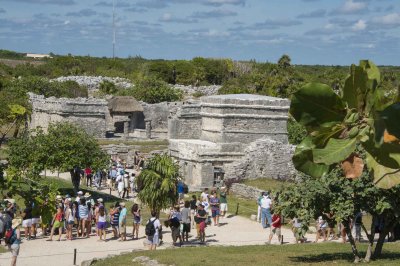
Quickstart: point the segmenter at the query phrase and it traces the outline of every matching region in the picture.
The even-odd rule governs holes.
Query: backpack
[[[145,231],[146,236],[154,236],[155,232],[156,231],[154,227],[154,222],[157,220],[155,219],[152,221],[149,219],[148,223],[146,224]]]
[[[6,230],[4,238],[5,239],[5,243],[8,245],[14,244],[12,243],[14,242],[16,237],[13,235],[15,235],[14,233],[15,229],[9,228],[10,229]]]

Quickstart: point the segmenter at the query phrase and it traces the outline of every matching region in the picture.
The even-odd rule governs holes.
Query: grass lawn
[[[271,191],[280,189],[285,187],[292,183],[291,181],[278,180],[272,179],[260,178],[258,179],[246,179],[242,181],[243,184],[254,187],[266,191]]]
[[[97,266],[133,265],[132,258],[139,256],[146,256],[157,260],[161,263],[169,265],[244,265],[351,265],[353,260],[350,244],[330,243],[324,243],[322,244],[308,244],[286,245],[280,246],[276,245],[254,246],[228,247],[215,246],[213,247],[194,247],[160,250],[154,252],[146,251],[136,252],[100,261],[94,264]],[[400,243],[389,243],[384,246],[384,259],[372,262],[368,265],[399,265],[400,257]],[[365,252],[366,244],[359,246],[361,252]]]

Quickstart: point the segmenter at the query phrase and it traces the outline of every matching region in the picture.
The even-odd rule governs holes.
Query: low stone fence
[[[231,192],[244,198],[257,200],[257,199],[261,194],[262,191],[263,193],[263,190],[243,184],[239,183],[234,183],[231,185],[230,192]]]

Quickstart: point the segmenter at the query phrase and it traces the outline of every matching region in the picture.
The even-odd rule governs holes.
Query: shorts
[[[281,228],[275,228],[271,227],[270,235],[273,236],[275,234],[278,236],[282,235],[281,234]]]
[[[221,203],[220,206],[220,211],[223,212],[227,212],[228,210],[228,208],[227,203]]]
[[[190,223],[182,223],[180,227],[181,231],[181,233],[189,233],[191,228]]]
[[[213,218],[220,215],[220,210],[218,209],[216,210],[212,210],[212,216]]]
[[[75,221],[73,220],[69,221],[67,221],[67,224],[70,225],[74,225],[75,223]]]
[[[206,225],[205,221],[203,221],[199,223],[199,230],[200,232],[204,232],[205,230]]]
[[[134,216],[133,220],[133,224],[140,224],[141,222],[141,217],[139,216]]]
[[[55,221],[53,225],[53,228],[61,228],[62,227],[62,223],[59,221]]]
[[[40,218],[32,218],[32,225],[40,224]]]
[[[10,246],[10,250],[11,252],[13,257],[17,257],[19,255],[20,245],[18,244],[13,244]]]
[[[31,227],[32,225],[32,219],[25,219],[27,220],[23,220],[22,225],[22,227]]]
[[[126,234],[126,225],[124,224],[125,225],[119,224],[119,233],[124,234]]]
[[[159,236],[160,235],[156,234],[153,236],[148,236],[147,238],[149,242],[150,245],[158,245],[159,243]]]
[[[97,228],[100,230],[105,230],[106,228],[107,223],[105,222],[98,222],[97,224]]]

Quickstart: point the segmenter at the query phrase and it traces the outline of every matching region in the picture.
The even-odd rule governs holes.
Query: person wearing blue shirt
[[[122,202],[120,203],[121,209],[119,217],[119,224],[120,240],[118,241],[126,241],[126,222],[127,210],[125,206],[125,202]]]

